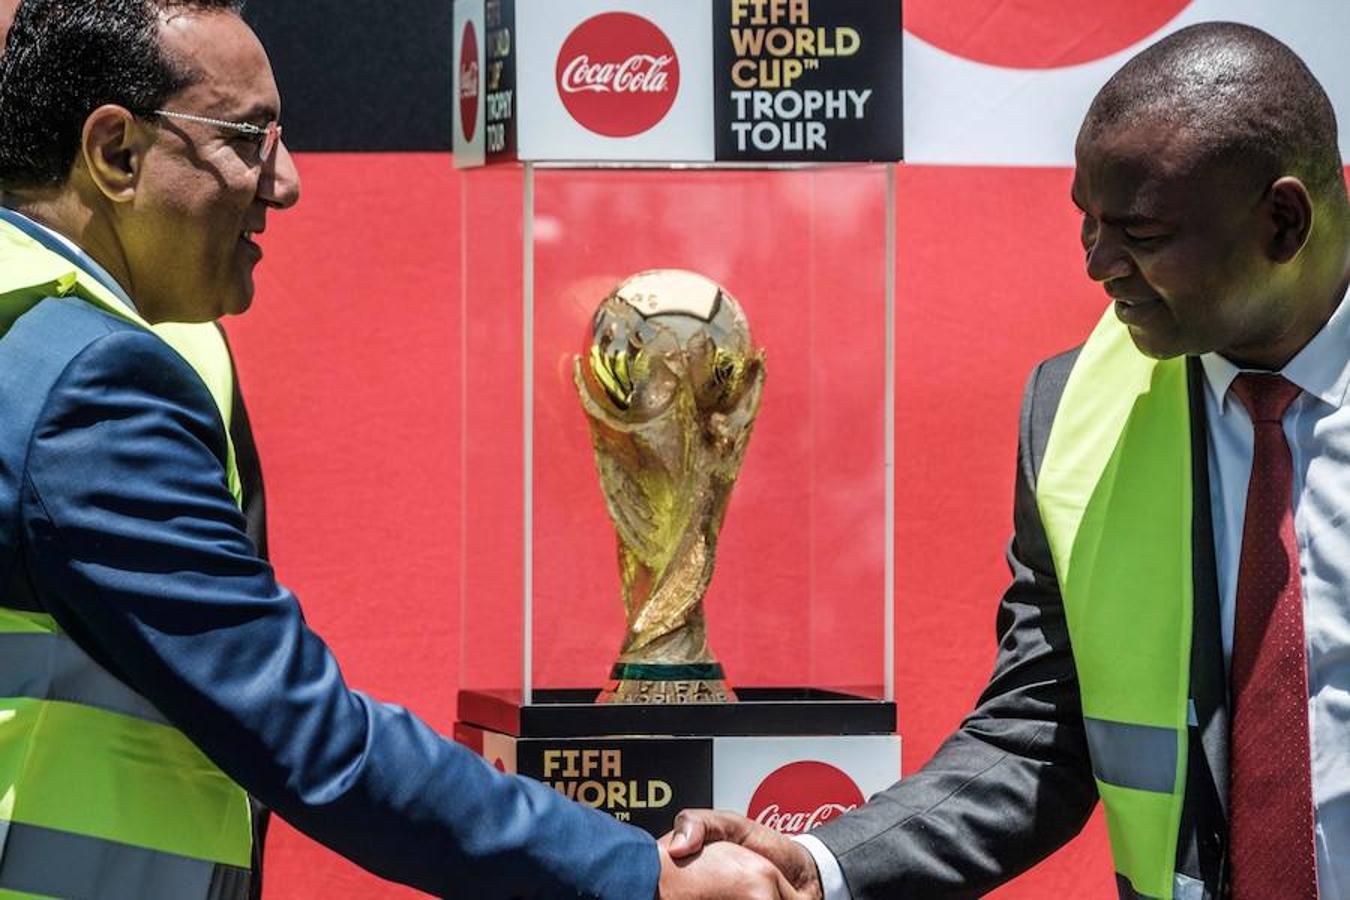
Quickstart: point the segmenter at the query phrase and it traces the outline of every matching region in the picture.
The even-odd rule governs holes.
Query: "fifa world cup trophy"
[[[576,359],[574,376],[591,432],[602,491],[618,537],[619,567],[628,626],[621,652],[599,701],[664,703],[732,701],[736,699],[708,646],[702,601],[712,575],[718,536],[758,410],[765,376],[763,351],[753,345],[746,317],[737,302],[713,281],[687,270],[655,270],[632,275],[603,300],[595,314],[587,354]]]

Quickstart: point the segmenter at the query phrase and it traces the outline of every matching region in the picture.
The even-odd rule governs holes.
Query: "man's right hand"
[[[685,810],[677,815],[673,832],[661,841],[673,859],[679,860],[701,851],[706,854],[724,842],[739,845],[772,864],[785,878],[794,893],[790,895],[807,900],[821,900],[823,892],[814,858],[805,847],[772,829],[737,814],[718,810]]]
[[[659,842],[661,869],[657,900],[730,900],[809,900],[808,896],[798,892],[769,860],[730,842],[712,843],[696,853],[686,853],[676,860],[668,852],[669,834]]]

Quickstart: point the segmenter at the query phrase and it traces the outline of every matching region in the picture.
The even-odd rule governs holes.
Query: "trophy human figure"
[[[759,407],[765,376],[763,351],[753,345],[746,316],[731,295],[707,277],[683,270],[652,270],[629,277],[602,301],[594,316],[587,354],[575,360],[574,377],[590,427],[603,496],[618,537],[618,554],[627,629],[619,657],[597,702],[642,703],[718,702],[736,700],[709,648],[702,602],[713,572],[717,539]]]

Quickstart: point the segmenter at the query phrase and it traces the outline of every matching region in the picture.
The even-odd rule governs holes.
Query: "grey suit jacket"
[[[1032,866],[1078,833],[1098,800],[1083,724],[1078,684],[1063,607],[1048,544],[1035,499],[1035,484],[1058,403],[1078,353],[1077,349],[1042,362],[1030,376],[1021,409],[1013,536],[1006,555],[1014,578],[1003,596],[997,615],[998,651],[992,675],[974,710],[925,766],[859,808],[813,832],[837,857],[854,900],[877,898],[959,898],[979,896]],[[1195,600],[1190,688],[1194,706],[1186,796],[1178,846],[1179,900],[1221,897],[1226,892],[1227,714],[1210,512],[1202,376],[1197,359],[1189,360],[1195,512],[1193,524]],[[1117,878],[1123,898],[1132,896],[1127,882]]]

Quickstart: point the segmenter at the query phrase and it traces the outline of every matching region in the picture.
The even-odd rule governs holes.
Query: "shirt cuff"
[[[845,882],[838,861],[831,851],[817,838],[809,834],[800,834],[791,838],[807,849],[813,858],[817,867],[824,900],[853,900]]]

